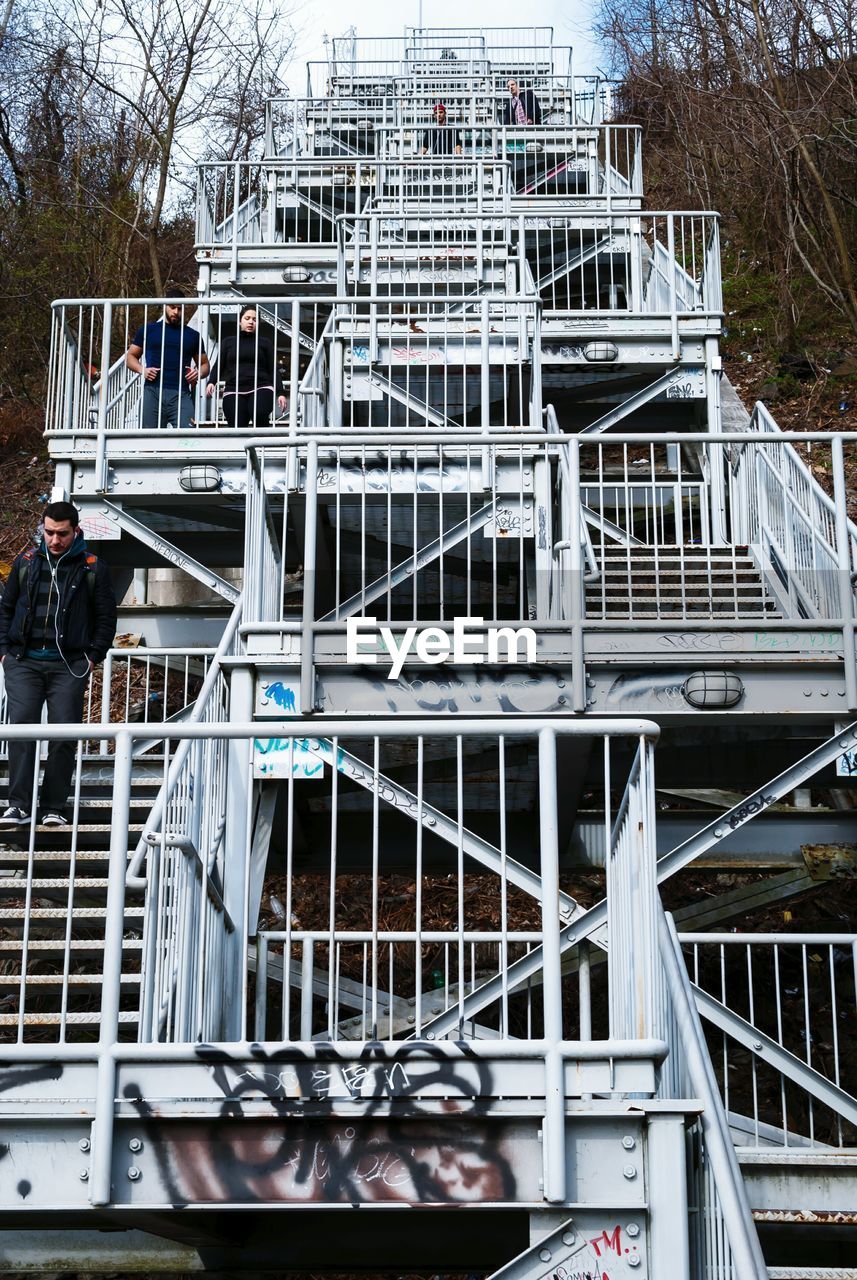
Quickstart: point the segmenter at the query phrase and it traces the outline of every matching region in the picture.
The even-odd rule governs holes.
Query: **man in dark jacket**
[[[39,724],[43,705],[47,705],[48,723],[81,722],[87,682],[94,665],[102,661],[115,636],[116,602],[107,566],[87,550],[76,508],[69,502],[50,502],[44,509],[44,534],[39,544],[15,558],[0,603],[0,651],[11,724]],[[65,811],[76,752],[75,741],[50,741],[41,791],[42,820],[45,825],[60,826],[66,823]],[[33,804],[35,741],[9,741],[9,805],[0,818],[0,826],[11,827],[29,822]]]
[[[541,124],[542,115],[539,101],[533,89],[520,88],[514,79],[510,79],[507,86],[511,97],[501,106],[501,123],[508,126],[523,125],[537,125]]]

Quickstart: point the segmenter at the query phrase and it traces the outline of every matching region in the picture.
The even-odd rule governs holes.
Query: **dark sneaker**
[[[44,814],[41,820],[41,825],[49,827],[63,827],[68,825],[68,820],[64,815],[54,811],[51,811]]]
[[[30,814],[21,808],[14,806],[9,806],[0,817],[0,825],[7,826],[13,826],[22,825],[30,821]]]

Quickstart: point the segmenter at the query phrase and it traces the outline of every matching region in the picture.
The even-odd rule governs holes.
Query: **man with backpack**
[[[0,649],[10,724],[39,724],[46,703],[49,723],[79,723],[82,719],[86,689],[93,666],[103,660],[116,634],[116,601],[107,565],[88,551],[79,522],[79,512],[69,501],[49,502],[43,512],[43,535],[38,543],[14,560],[0,603]],[[65,812],[76,753],[75,741],[49,741],[40,800],[43,825],[65,826]],[[0,817],[0,827],[12,827],[31,822],[36,742],[19,740],[9,742],[9,805]]]

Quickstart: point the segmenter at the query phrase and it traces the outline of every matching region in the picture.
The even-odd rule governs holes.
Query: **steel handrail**
[[[126,884],[131,888],[141,889],[146,885],[146,877],[138,875],[145,857],[149,835],[158,831],[163,821],[166,809],[190,750],[192,738],[183,736],[172,760],[166,778],[159,791],[148,817],[147,830],[141,835],[126,874]],[[229,652],[238,630],[242,616],[244,595],[239,596],[228,621],[219,645],[216,649],[187,725],[199,725],[213,691],[221,674],[221,661]]]

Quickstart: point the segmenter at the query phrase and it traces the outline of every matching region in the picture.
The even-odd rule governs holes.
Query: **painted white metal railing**
[[[833,435],[829,450],[821,437],[812,442],[803,458],[777,424],[761,401],[754,408],[750,426],[760,435],[759,443],[743,442],[731,451],[730,484],[735,538],[751,547],[788,616],[830,618],[855,609],[852,577],[857,569],[857,525],[847,517],[847,490],[842,443]],[[816,479],[816,471],[826,476],[830,492]]]
[[[138,1037],[140,1043],[182,1043],[217,1040],[223,1035],[225,1002],[230,998],[226,987],[227,947],[235,928],[207,864],[191,840],[170,835],[162,840],[154,839],[147,857],[142,945],[141,990]],[[204,796],[209,796],[205,786],[209,778],[196,781]]]
[[[199,253],[227,247],[234,256],[241,249],[289,249],[305,251],[312,246],[336,246],[337,217],[358,215],[377,203],[386,210],[411,208],[414,202],[453,209],[472,201],[477,208],[507,208],[509,196],[509,164],[501,159],[452,157],[443,160],[428,156],[419,161],[380,161],[373,158],[303,157],[288,161],[206,163],[198,167],[196,246]],[[239,219],[232,214],[235,206],[242,208],[252,200],[256,216]]]
[[[661,1071],[659,1096],[666,1099],[698,1098],[702,1106],[699,1119],[688,1135],[690,1251],[691,1274],[701,1280],[767,1280],[767,1271],[724,1109],[717,1086],[690,983],[672,920],[659,905],[656,912],[660,970],[660,996],[656,1013],[659,1035],[666,1040],[670,1050]]]
[[[106,655],[100,678],[100,719],[102,726],[117,722],[167,725],[189,716],[215,652],[212,648],[163,647],[142,646],[135,648],[111,648]],[[108,754],[109,744],[105,739],[101,744],[101,754]],[[152,738],[148,747],[158,745],[159,739]],[[138,744],[137,749],[145,748],[145,744]]]
[[[267,735],[263,721],[257,725],[254,772],[265,781],[279,779],[290,814],[302,813],[303,834],[316,850],[310,880],[302,874],[296,823],[289,821],[281,854],[283,873],[269,882],[257,959],[253,1025],[256,1036],[281,1040],[395,1039],[416,1034],[441,1013],[453,1015],[470,991],[543,943],[545,971],[535,986],[499,988],[497,1000],[473,1025],[463,1022],[443,1034],[479,1039],[591,1039],[591,1000],[578,1007],[578,979],[559,965],[559,926],[578,910],[558,879],[559,816],[555,777],[557,740],[577,731],[567,723],[519,733],[512,722],[486,722],[480,735],[456,734],[452,724],[438,737],[436,720],[413,740],[328,733]],[[607,892],[618,901],[613,923],[628,946],[617,949],[612,984],[631,993],[599,1032],[618,1039],[643,1040],[650,1036],[654,944],[651,910],[630,930],[628,913],[654,892],[654,859],[638,862],[639,840],[653,850],[650,737],[646,734],[616,823],[615,860]],[[613,739],[597,734],[592,739],[593,778],[605,796],[605,825],[611,827],[609,791],[621,783]],[[542,918],[536,931],[511,927],[510,912],[524,910],[527,894]],[[346,838],[349,850],[366,845],[365,871],[348,873],[340,866]],[[539,828],[525,831],[529,795],[539,791]],[[281,690],[270,688],[271,708],[281,705]],[[478,804],[470,778],[479,775]]]
[[[430,622],[452,636],[456,616],[480,617],[485,625],[536,626],[558,661],[570,661],[574,671],[574,705],[584,709],[584,648],[599,648],[605,631],[718,633],[721,649],[748,654],[744,633],[753,633],[753,662],[779,646],[803,652],[808,644],[822,647],[828,661],[853,650],[853,615],[846,610],[825,622],[822,637],[813,621],[784,618],[767,580],[742,543],[715,543],[705,513],[720,497],[706,485],[712,457],[716,476],[737,437],[666,436],[641,444],[638,436],[561,436],[541,433],[463,432],[454,424],[425,427],[428,397],[409,382],[406,389],[378,380],[379,390],[421,414],[420,429],[406,433],[378,416],[367,432],[358,426],[254,446],[265,466],[248,474],[252,507],[276,533],[277,573],[258,559],[270,534],[250,531],[263,519],[257,514],[247,529],[260,542],[246,548],[248,582],[279,581],[260,618],[244,617],[257,651],[299,654],[302,668],[300,703],[308,712],[314,704],[312,672],[322,653],[336,660],[351,618],[364,615],[401,626]],[[850,708],[856,695],[846,659],[844,673]],[[267,475],[267,503],[254,488]],[[320,537],[325,571],[319,573],[316,558]]]
[[[140,889],[147,877],[140,875],[149,847],[159,842],[164,846],[172,840],[190,842],[209,874],[222,850],[228,783],[225,748],[215,737],[195,741],[182,737],[174,755],[170,755],[165,733],[162,782],[128,868],[128,884]],[[223,659],[241,652],[240,629],[244,605],[243,593],[236,603],[187,719],[187,725],[219,722],[229,715],[229,684],[222,667]],[[201,789],[205,785],[205,805],[201,803]]]
[[[525,290],[526,264],[546,312],[562,316],[596,312],[625,317],[663,318],[665,332],[677,336],[679,321],[702,315],[715,318],[722,308],[718,257],[709,251],[710,241],[718,235],[716,214],[648,213],[644,215],[608,212],[596,218],[578,213],[520,212],[507,216],[473,211],[471,215],[414,213],[390,217],[378,212],[340,220],[338,292],[363,289],[419,296],[440,292],[476,296],[487,293],[500,296]]]
[[[46,412],[46,432],[72,433],[91,440],[98,454],[101,487],[110,487],[104,455],[107,437],[133,431],[174,429],[179,424],[163,421],[155,427],[143,427],[146,416],[142,376],[126,366],[126,353],[147,326],[162,324],[166,299],[109,300],[55,302]],[[317,299],[222,297],[177,300],[188,354],[181,360],[186,371],[200,368],[195,346],[198,337],[210,362],[222,351],[223,340],[237,338],[241,310],[250,302],[257,308],[257,330],[248,340],[255,345],[258,388],[249,394],[252,401],[247,414],[256,431],[281,415],[275,396],[285,388],[290,402],[297,404],[296,392],[306,351],[315,352],[330,309]],[[213,382],[202,376],[191,385],[192,429],[235,430],[223,418]],[[157,340],[145,350],[148,365],[160,366],[161,352]]]
[[[696,998],[709,1029],[708,1045],[727,1114],[735,1117],[737,1143],[757,1150],[775,1147],[825,1150],[857,1147],[857,1074],[851,1042],[857,1015],[857,935],[850,933],[752,933],[709,932],[679,934],[690,976],[699,993]]]
[[[653,743],[643,737],[639,744],[622,800],[613,823],[606,866],[607,930],[610,945],[609,976],[610,1031],[613,1036],[632,1039],[663,1035],[656,1016],[657,1000],[657,921],[659,906],[656,871],[655,792]],[[610,758],[605,754],[606,786],[609,790]]]

